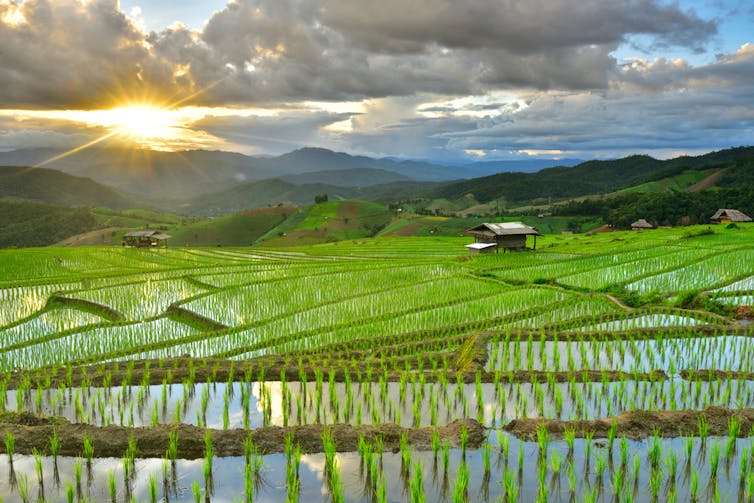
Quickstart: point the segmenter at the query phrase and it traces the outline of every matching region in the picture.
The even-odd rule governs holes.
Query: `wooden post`
[[[534,248],[532,249],[536,250],[536,244],[537,236],[535,233],[534,238]]]

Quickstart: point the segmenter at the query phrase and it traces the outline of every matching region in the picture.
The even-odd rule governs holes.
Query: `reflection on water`
[[[519,501],[533,501],[545,493],[548,501],[560,502],[581,501],[595,495],[594,501],[653,501],[655,490],[659,501],[667,501],[669,494],[674,494],[677,501],[690,501],[695,492],[699,501],[746,501],[752,463],[742,461],[751,457],[751,442],[746,439],[708,438],[703,442],[697,438],[657,439],[634,441],[616,438],[611,447],[606,440],[595,441],[575,440],[570,447],[567,441],[550,441],[544,447],[532,442],[523,442],[493,429],[489,438],[489,463],[485,461],[484,449],[463,453],[458,449],[419,452],[407,450],[407,466],[401,453],[368,454],[364,451],[336,454],[334,465],[347,502],[371,502],[377,488],[384,483],[386,501],[411,501],[412,487],[417,487],[417,471],[421,470],[420,487],[426,501],[453,501],[453,493],[465,492],[469,501],[504,501],[506,492],[515,493]],[[284,454],[264,455],[259,472],[247,471],[245,457],[214,458],[207,477],[204,460],[186,460],[136,459],[133,471],[127,472],[121,459],[111,458],[94,459],[89,469],[83,460],[67,457],[57,458],[58,481],[54,476],[55,464],[50,457],[41,457],[41,480],[33,456],[15,455],[12,468],[5,454],[0,456],[0,493],[6,503],[22,502],[22,492],[28,500],[65,501],[70,490],[77,501],[150,501],[150,485],[159,501],[194,502],[196,490],[200,501],[225,502],[243,501],[247,490],[253,492],[253,501],[274,502],[285,501],[289,487],[298,487],[298,501],[330,501],[331,474],[327,471],[324,454],[302,455],[297,470],[294,458],[290,460],[292,470],[285,469],[289,462]],[[468,480],[465,484],[460,474],[468,472]],[[719,464],[712,477],[715,456]],[[77,482],[77,464],[83,467]]]
[[[266,425],[329,424],[337,423],[366,424],[395,423],[405,426],[443,425],[458,419],[473,417],[486,426],[499,426],[515,418],[536,417],[567,419],[591,419],[615,415],[628,410],[700,409],[712,405],[740,408],[754,406],[754,385],[746,380],[690,381],[674,378],[654,382],[635,381],[629,373],[624,381],[578,382],[509,382],[504,375],[492,383],[424,382],[407,378],[400,382],[355,383],[321,382],[214,383],[101,388],[96,387],[40,390],[10,390],[5,393],[5,410],[24,410],[65,417],[73,422],[82,422],[101,426],[111,424],[134,426],[180,422],[214,429],[255,428]]]

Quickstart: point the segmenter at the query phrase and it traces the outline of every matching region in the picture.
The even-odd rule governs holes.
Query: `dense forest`
[[[83,208],[66,208],[27,202],[0,202],[0,248],[11,247],[45,246],[53,244],[73,235],[90,231],[97,227],[95,219],[89,209]]]

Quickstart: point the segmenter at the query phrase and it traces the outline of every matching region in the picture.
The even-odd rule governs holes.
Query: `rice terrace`
[[[2,501],[284,501],[708,501],[749,501],[754,491],[754,387],[754,334],[749,307],[754,291],[754,226],[742,225],[541,237],[537,251],[467,255],[468,238],[372,238],[292,248],[43,248],[0,251],[2,270],[0,433],[4,441],[0,477]]]

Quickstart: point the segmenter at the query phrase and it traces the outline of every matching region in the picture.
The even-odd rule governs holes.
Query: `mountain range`
[[[482,162],[449,166],[425,162],[358,156],[317,148],[304,148],[276,157],[254,157],[230,152],[198,150],[178,152],[167,152],[137,149],[91,148],[68,154],[58,149],[41,148],[0,152],[0,166],[41,166],[88,178],[134,196],[139,200],[183,199],[232,188],[241,183],[278,178],[297,184],[306,183],[323,183],[346,187],[357,187],[401,181],[419,181],[436,182],[470,178],[511,170],[532,171],[562,163],[552,160]],[[570,165],[579,161],[569,160]]]

